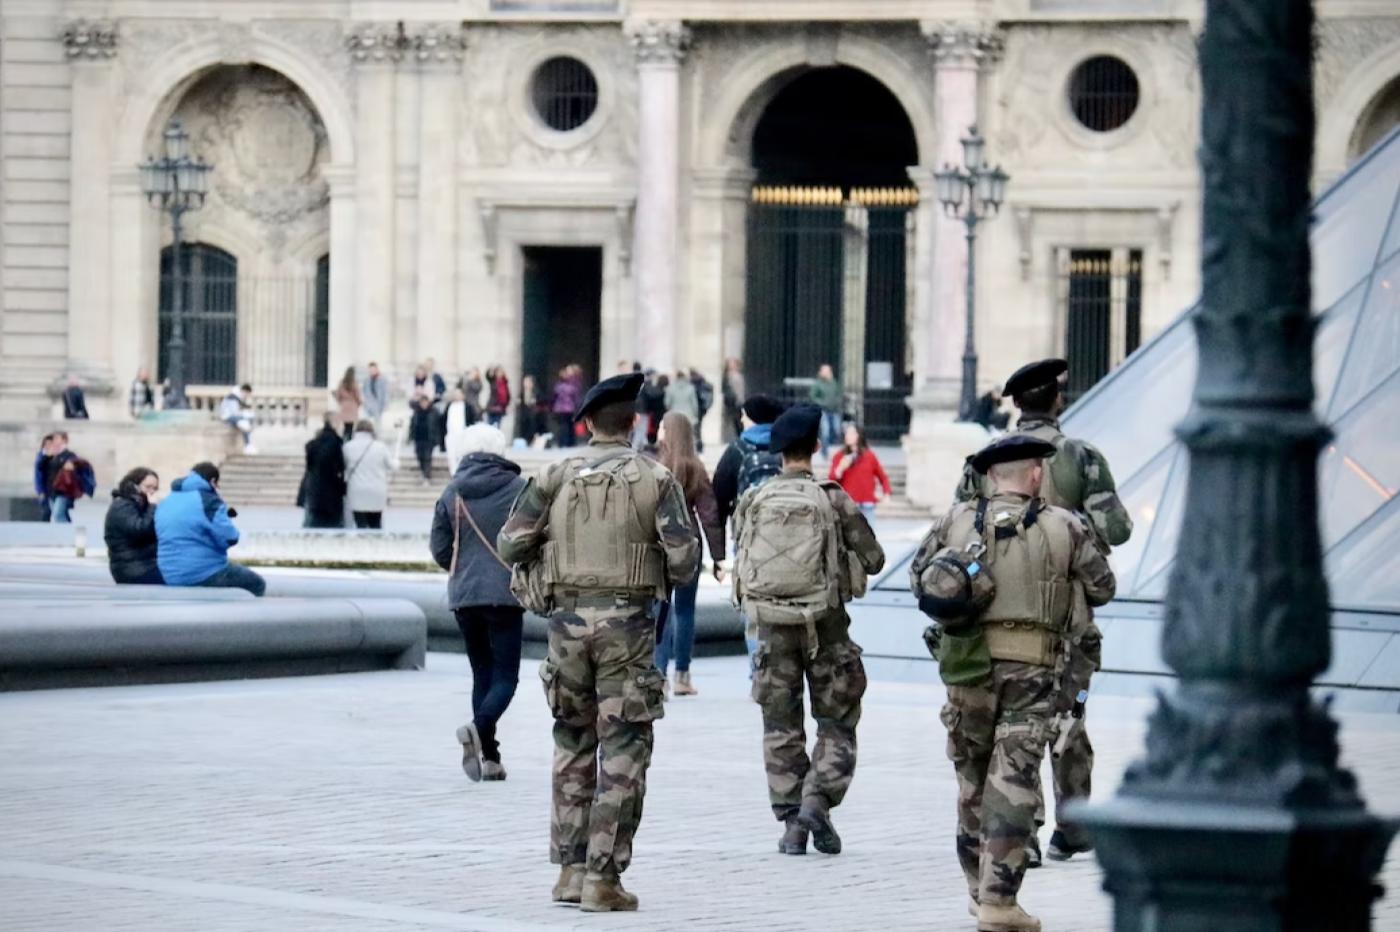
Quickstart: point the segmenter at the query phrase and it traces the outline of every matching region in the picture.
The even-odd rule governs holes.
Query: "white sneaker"
[[[245,455],[257,455],[258,451],[256,447],[251,444],[245,446],[244,451],[243,451]]]

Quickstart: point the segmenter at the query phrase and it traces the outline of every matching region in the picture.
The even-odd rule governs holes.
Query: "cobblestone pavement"
[[[555,870],[547,863],[549,726],[530,664],[502,730],[508,782],[470,785],[461,774],[453,732],[468,704],[468,671],[461,656],[431,655],[427,672],[0,695],[0,927],[9,932],[280,929],[391,932],[448,929],[508,932],[554,929],[858,930],[971,929],[951,839],[955,789],[936,713],[943,696],[935,687],[873,683],[860,727],[861,757],[852,791],[836,815],[847,849],[840,857],[786,858],[774,851],[779,830],[766,806],[757,709],[749,702],[741,657],[696,661],[697,699],[672,700],[661,723],[635,863],[625,880],[643,902],[639,914],[592,916],[548,903]],[[1109,930],[1109,905],[1092,858],[1033,871],[1022,900],[1052,930]],[[1392,717],[1348,716],[1343,743],[1375,810],[1400,812],[1400,724]],[[1098,789],[1109,793],[1141,742],[1142,699],[1098,697],[1089,713],[1099,754]],[[1378,909],[1376,929],[1400,929],[1394,895]],[[1400,868],[1393,856],[1382,881],[1400,891]]]

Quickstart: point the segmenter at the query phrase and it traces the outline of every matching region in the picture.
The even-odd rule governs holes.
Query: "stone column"
[[[413,53],[421,72],[418,190],[418,301],[416,323],[416,358],[435,356],[445,364],[455,361],[458,367],[491,365],[491,360],[469,358],[451,350],[456,347],[469,348],[472,344],[470,337],[464,341],[461,334],[468,322],[457,319],[456,256],[457,191],[456,146],[459,105],[458,79],[465,48],[465,35],[460,27],[430,26],[412,37]]]
[[[356,334],[359,240],[357,222],[357,194],[354,168],[342,165],[329,165],[321,171],[328,185],[330,198],[329,213],[330,265],[328,339],[328,379],[333,383],[346,367],[357,362],[358,347]],[[313,410],[307,413],[313,424],[317,422],[320,412]]]
[[[124,409],[124,399],[114,399],[114,385],[132,377],[134,372],[114,373],[114,333],[110,307],[110,175],[112,168],[113,115],[118,111],[113,92],[113,63],[117,50],[116,26],[110,22],[78,21],[67,24],[62,35],[65,52],[72,64],[69,235],[68,244],[68,367],[82,378],[93,416],[113,416]],[[130,331],[121,338],[131,339]]]
[[[956,423],[966,327],[967,248],[964,223],[943,213],[934,190],[933,172],[945,164],[962,165],[961,139],[978,120],[979,72],[996,60],[1005,40],[995,28],[975,23],[926,21],[920,24],[933,58],[937,151],[909,173],[920,192],[915,269],[917,275],[914,344],[915,376],[914,394],[909,398],[912,425],[904,443],[909,462],[908,497],[916,504],[941,509],[949,504],[965,455],[987,442],[986,432],[976,425]]]
[[[721,392],[724,358],[743,358],[745,294],[745,237],[734,232],[745,230],[748,207],[756,172],[749,168],[720,168],[695,171],[691,180],[689,280],[687,304],[693,312],[692,358],[687,361],[700,367],[715,387],[716,404],[702,426],[706,444],[720,444],[723,415]]]
[[[634,226],[635,245],[633,252],[639,354],[644,365],[673,372],[677,364],[675,334],[680,325],[677,308],[679,197],[680,66],[689,44],[689,31],[682,23],[672,21],[630,24],[628,31],[638,60],[638,192]]]
[[[356,245],[350,257],[354,278],[354,312],[349,346],[331,335],[332,346],[347,348],[352,355],[347,362],[331,364],[328,379],[334,384],[346,364],[362,365],[391,351],[395,303],[395,147],[393,133],[395,114],[395,66],[402,60],[407,42],[401,27],[370,25],[356,27],[346,42],[355,65],[357,165],[354,176]]]

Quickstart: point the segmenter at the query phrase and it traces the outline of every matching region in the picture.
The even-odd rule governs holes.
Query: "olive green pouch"
[[[952,632],[945,628],[941,632],[934,655],[939,664],[939,674],[946,686],[973,686],[985,684],[990,678],[992,670],[992,660],[982,626],[975,625]]]

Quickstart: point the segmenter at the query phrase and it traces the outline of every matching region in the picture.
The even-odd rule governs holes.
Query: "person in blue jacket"
[[[219,469],[213,463],[203,462],[194,466],[188,475],[172,483],[171,492],[157,507],[155,521],[158,549],[157,561],[160,572],[167,585],[230,588],[242,588],[261,598],[266,588],[265,579],[244,566],[228,562],[227,550],[239,541],[239,533],[231,519],[236,515],[218,495]]]

